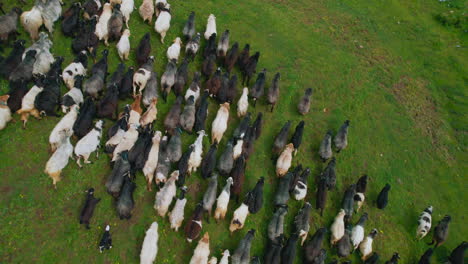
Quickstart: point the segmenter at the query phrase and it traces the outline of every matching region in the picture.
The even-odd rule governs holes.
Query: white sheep
[[[166,6],[161,12],[157,18],[154,27],[156,32],[158,32],[161,36],[161,43],[164,43],[164,39],[166,35],[166,32],[169,30],[170,26],[171,18],[170,9],[169,11],[170,6],[168,3]]]
[[[64,104],[64,101],[71,99],[76,105],[80,105],[83,103],[84,99],[83,92],[82,94],[81,88],[74,87],[71,89],[63,96],[61,108],[62,108],[62,112],[66,114],[70,110],[71,106],[67,106],[70,104]]]
[[[99,40],[104,40],[106,47],[108,44],[108,22],[112,14],[112,7],[110,3],[105,3],[103,9],[102,13],[96,25],[95,33]]]
[[[217,263],[217,258],[213,256],[214,257],[211,257],[207,264],[217,264],[218,262]]]
[[[70,157],[72,159],[73,147],[70,141],[70,136],[72,135],[72,131],[67,129],[60,131],[61,136],[62,140],[59,146],[49,159],[46,165],[44,172],[48,174],[51,179],[53,180],[53,184],[56,189],[57,182],[61,180],[61,172],[67,165]]]
[[[224,219],[227,211],[230,198],[230,190],[233,183],[233,181],[232,177],[230,177],[226,180],[226,184],[223,188],[221,193],[220,194],[217,199],[217,206],[214,215],[215,220],[217,221],[220,219]]]
[[[373,251],[372,247],[373,241],[375,237],[377,234],[377,229],[373,229],[370,233],[363,241],[359,246],[359,249],[362,255],[361,259],[365,261],[366,260],[371,256]]]
[[[287,144],[283,151],[280,155],[277,161],[276,166],[276,173],[278,177],[281,177],[285,175],[288,171],[291,166],[292,160],[292,154],[294,150],[294,146],[292,143],[288,143],[290,144]]]
[[[77,157],[76,162],[81,169],[80,159],[83,158],[85,164],[92,163],[88,160],[92,152],[97,150],[100,144],[100,140],[102,135],[102,131],[103,121],[99,119],[96,123],[95,127],[82,138],[76,144],[74,152]],[[96,159],[98,156],[98,150],[96,153]]]
[[[119,143],[114,149],[112,161],[118,160],[117,159],[119,155],[118,154],[124,151],[129,150],[132,148],[138,138],[139,133],[137,129],[139,125],[136,125],[132,124],[128,130],[125,133],[122,139]]]
[[[17,112],[20,116],[21,114],[21,119],[23,122],[23,127],[25,128],[28,118],[30,114],[34,116],[35,118],[39,119],[41,118],[39,112],[35,107],[35,104],[34,104],[36,96],[44,89],[43,87],[39,87],[35,84],[22,99],[22,104],[21,108]]]
[[[153,180],[155,171],[158,163],[159,151],[159,147],[161,139],[162,134],[160,131],[156,131],[152,139],[152,145],[148,155],[147,161],[146,161],[143,169],[143,173],[145,176],[147,184],[147,188],[151,191],[151,187]]]
[[[217,34],[216,27],[216,17],[212,14],[210,14],[207,21],[207,25],[206,30],[204,34],[206,40],[208,40],[213,33],[216,34]]]
[[[238,102],[237,107],[238,105],[237,112],[238,117],[242,117],[246,115],[247,113],[249,104],[248,99],[248,94],[249,90],[248,87],[244,87],[243,90],[243,92]]]
[[[177,170],[171,173],[171,175],[162,188],[156,193],[156,197],[154,207],[157,212],[158,212],[159,216],[164,217],[166,214],[172,201],[176,194],[176,180],[178,179],[179,175],[179,171]]]
[[[151,0],[143,0],[143,1],[140,7],[139,8],[139,13],[145,23],[147,21],[151,24],[155,9],[154,8],[153,1]]]
[[[2,95],[4,96],[0,96],[0,130],[3,130],[6,126],[7,123],[11,121],[12,117],[11,115],[11,111],[7,104],[7,101],[9,97],[9,95]]]
[[[33,8],[29,11],[27,11],[23,12],[20,18],[22,24],[26,31],[29,33],[32,40],[36,40],[38,38],[39,28],[43,25],[43,21],[41,12],[39,8],[35,6],[33,6]]]
[[[206,135],[204,130],[202,130],[198,132],[199,135],[196,140],[193,144],[194,147],[189,159],[188,172],[190,175],[192,172],[196,172],[202,161],[203,145],[203,137]]]
[[[188,188],[184,186],[181,191],[180,197],[177,200],[171,212],[169,212],[169,220],[171,225],[171,229],[173,229],[177,232],[180,227],[181,226],[184,219],[184,209],[187,202],[187,200],[185,197],[185,193],[187,189]]]
[[[307,194],[307,184],[301,181],[298,181],[293,192],[294,199],[298,201],[305,199],[305,198]]]
[[[137,89],[138,87],[139,94],[141,94],[145,87],[152,74],[150,70],[145,68],[148,65],[142,65],[135,73],[133,77],[133,95],[136,95]],[[153,60],[155,56],[151,56],[150,55],[149,60]]]
[[[129,42],[130,31],[129,29],[125,29],[123,32],[121,37],[116,47],[117,47],[118,53],[121,60],[128,60],[130,51],[130,40]]]
[[[49,141],[52,152],[56,150],[59,146],[65,136],[65,134],[61,132],[66,130],[70,131],[73,131],[73,126],[77,118],[78,114],[79,107],[77,105],[73,105],[75,106],[72,106],[70,112],[69,112],[59,121],[52,131],[49,137]]]
[[[223,255],[221,259],[220,260],[219,264],[229,264],[229,260],[230,254],[229,250],[226,249],[223,253],[222,255]]]
[[[242,203],[234,212],[233,217],[231,221],[229,229],[232,234],[234,231],[242,229],[244,227],[245,221],[249,213],[248,205],[247,205],[244,203]]]
[[[179,57],[182,43],[181,39],[178,36],[174,41],[172,45],[168,48],[167,53],[167,57],[169,61],[174,60],[177,62]]]
[[[210,253],[209,244],[209,236],[208,232],[206,232],[198,244],[194,251],[194,253],[189,263],[190,264],[207,264]]]
[[[140,264],[152,264],[155,260],[157,255],[158,249],[158,241],[159,237],[158,232],[158,226],[157,222],[153,222],[150,227],[146,232],[146,234],[143,243],[140,255]]]
[[[233,159],[235,160],[240,157],[241,153],[242,155],[243,145],[243,141],[244,143],[243,139],[238,139],[234,147],[233,148]]]
[[[87,72],[87,70],[84,65],[80,62],[76,62],[74,61],[71,63],[66,67],[64,69],[62,73],[62,77],[64,82],[68,89],[72,89],[74,86],[75,80],[75,76],[81,75],[82,76],[86,76]],[[86,51],[82,51],[82,53],[86,54]]]
[[[345,229],[344,220],[345,213],[344,209],[340,209],[339,213],[338,214],[335,218],[333,223],[330,229],[331,233],[331,244],[334,245],[343,237],[345,233]]]
[[[228,122],[229,118],[229,111],[230,107],[229,103],[225,103],[220,105],[220,107],[214,120],[212,124],[212,143],[220,143],[224,133],[227,129]]]
[[[120,11],[121,11],[126,23],[126,27],[129,28],[128,24],[132,13],[134,9],[134,0],[122,0]]]

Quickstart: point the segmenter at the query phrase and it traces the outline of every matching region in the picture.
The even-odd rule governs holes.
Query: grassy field
[[[130,20],[131,42],[134,48],[145,32],[151,32],[153,54],[156,58],[155,69],[160,77],[166,64],[166,49],[174,38],[181,35],[183,24],[190,11],[196,11],[196,29],[203,33],[209,13],[217,15],[218,33],[230,28],[231,42],[250,43],[253,50],[262,52],[258,68],[268,68],[268,86],[275,72],[282,72],[281,99],[274,112],[270,113],[264,101],[249,109],[252,113],[264,112],[264,130],[247,165],[244,191],[251,189],[259,177],[266,177],[264,208],[257,214],[249,216],[244,229],[230,236],[228,226],[236,203],[231,201],[226,221],[202,225],[210,234],[212,255],[219,257],[224,249],[235,250],[238,242],[250,228],[258,229],[250,255],[263,256],[266,244],[266,226],[273,213],[272,199],[278,182],[270,153],[274,137],[286,120],[292,120],[294,126],[303,118],[306,122],[303,144],[293,162],[313,169],[307,199],[315,206],[315,184],[313,179],[324,167],[317,154],[320,141],[327,130],[332,129],[335,133],[344,120],[350,119],[349,147],[337,155],[337,190],[331,193],[322,218],[314,208],[311,221],[311,233],[321,226],[330,226],[340,206],[344,189],[365,173],[371,176],[364,211],[369,213],[368,232],[373,226],[380,230],[373,247],[383,260],[389,259],[393,252],[400,252],[402,263],[415,263],[426,249],[432,233],[422,241],[415,241],[416,222],[420,212],[428,205],[434,205],[433,226],[447,213],[453,217],[448,241],[436,250],[432,263],[442,263],[453,248],[466,239],[467,189],[467,101],[468,63],[466,23],[459,26],[442,24],[435,18],[452,10],[466,15],[466,2],[460,1],[359,1],[291,0],[175,1],[171,2],[172,21],[165,45],[161,44],[152,26],[144,24],[136,11]],[[55,190],[43,170],[50,155],[48,151],[48,135],[59,119],[48,117],[40,121],[31,119],[24,131],[20,122],[10,123],[0,134],[0,263],[134,263],[139,261],[139,254],[145,231],[154,220],[159,223],[159,250],[156,263],[187,263],[197,243],[187,244],[182,231],[176,233],[169,229],[168,220],[156,216],[153,206],[155,193],[146,191],[143,174],[137,174],[137,188],[134,195],[136,205],[131,221],[118,220],[112,198],[106,193],[104,184],[110,171],[110,157],[103,156],[81,169],[72,161],[63,172],[63,179]],[[84,190],[92,186],[102,200],[98,205],[89,231],[79,225],[78,218],[85,196]],[[189,192],[185,216],[190,216],[197,201],[201,200],[206,184],[196,175],[188,180]],[[63,37],[56,22],[55,27],[53,53],[65,57],[65,66],[73,59],[70,47],[71,39]],[[296,105],[304,89],[310,87],[314,89],[312,109],[306,117],[298,115]],[[100,255],[97,245],[106,223],[111,225],[114,248]],[[378,193],[387,182],[392,185],[389,206],[383,211],[376,209],[374,202]],[[290,236],[293,218],[303,203],[290,200],[286,223],[286,235]],[[160,102],[156,129],[162,130],[162,120],[175,98],[171,95],[167,104]],[[230,120],[229,129],[221,144],[220,154],[238,121],[237,117]],[[114,70],[119,61],[114,44],[111,44],[110,71]],[[217,107],[212,100],[207,125],[210,131]],[[194,136],[183,134],[184,149],[193,142]],[[199,56],[191,68],[190,81],[194,70],[200,68],[201,60]],[[3,80],[0,84],[0,94],[7,93],[8,85]],[[4,8],[9,10],[17,1],[6,0]],[[302,249],[298,249],[297,263],[301,263]],[[235,107],[231,107],[231,117],[235,117]],[[210,142],[207,137],[204,143],[207,150]],[[358,252],[349,259],[358,260]],[[359,218],[359,214],[353,216],[353,223]],[[30,41],[23,31],[21,37]],[[133,56],[127,65],[134,64]],[[337,252],[331,248],[331,256]]]

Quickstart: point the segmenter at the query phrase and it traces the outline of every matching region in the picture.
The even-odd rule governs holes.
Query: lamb
[[[120,219],[129,219],[133,216],[132,215],[131,213],[134,207],[133,193],[136,187],[136,184],[132,180],[129,174],[128,176],[124,176],[122,189],[118,198],[116,204],[117,211]]]
[[[364,226],[368,218],[368,214],[366,213],[364,213],[360,218],[357,223],[353,228],[351,234],[351,242],[354,249],[357,249],[362,241],[364,240]]]
[[[161,36],[161,43],[164,43],[164,39],[168,30],[169,30],[170,26],[171,18],[170,10],[170,6],[168,3],[165,7],[160,9],[160,13],[156,20],[155,25],[154,27],[156,32],[158,32]]]
[[[182,132],[180,128],[176,128],[174,132],[169,141],[167,147],[167,151],[169,160],[171,163],[175,163],[179,161],[182,155],[182,149],[181,134]]]
[[[111,235],[109,231],[110,231],[110,226],[108,225],[106,225],[105,232],[104,232],[99,244],[99,249],[101,254],[104,250],[108,249],[106,250],[108,250],[112,248],[112,240]]]
[[[160,143],[159,150],[158,163],[156,168],[155,175],[156,178],[155,183],[161,187],[166,182],[168,173],[169,173],[170,167],[170,161],[168,155],[167,147],[168,143],[168,137],[164,136],[161,141]]]
[[[204,130],[200,130],[199,132],[198,130],[198,136],[196,140],[192,145],[194,148],[192,154],[190,155],[189,162],[188,173],[190,174],[195,171],[196,172],[198,167],[200,166],[202,161],[203,145],[203,137],[206,135]]]
[[[328,230],[324,227],[318,229],[312,237],[306,244],[304,249],[305,253],[305,263],[322,263],[320,262],[314,262],[317,258],[323,254],[321,250],[322,249],[323,241],[324,241],[327,231]]]
[[[130,16],[133,11],[134,7],[134,0],[122,0],[120,11],[121,11],[125,21],[127,29],[129,28],[129,24]],[[125,30],[124,33],[125,35]]]
[[[178,97],[177,97],[175,102],[170,109],[166,116],[164,120],[164,125],[166,132],[167,132],[172,135],[174,132],[179,123],[182,109],[181,108],[182,100],[183,100],[181,96],[180,96]]]
[[[131,109],[128,122],[128,126],[135,125],[139,125],[139,121],[142,113],[141,105],[140,107],[141,101],[141,95],[138,95],[134,97],[135,99],[131,106]]]
[[[336,245],[337,249],[337,253],[339,257],[348,257],[351,253],[352,249],[351,240],[351,226],[348,222],[345,227],[345,232],[342,238],[338,241]]]
[[[61,4],[62,4],[61,0],[50,0],[46,1],[36,1],[35,7],[37,5],[41,12],[44,24],[47,29],[50,33],[53,33],[53,26],[54,22],[58,20],[61,15],[62,11]]]
[[[212,34],[217,34],[216,29],[216,17],[212,14],[210,14],[208,18],[207,23],[206,30],[204,34],[205,39],[208,40]]]
[[[61,180],[61,172],[67,165],[70,157],[72,157],[73,147],[70,142],[71,130],[68,129],[60,131],[63,135],[62,140],[59,145],[59,146],[55,151],[46,164],[45,171],[53,181],[54,188],[56,188],[57,182]]]
[[[281,254],[281,263],[288,264],[293,264],[296,254],[297,241],[299,237],[297,233],[293,233],[289,239],[288,240],[286,244],[283,248]]]
[[[326,134],[321,143],[319,151],[320,158],[321,158],[323,162],[325,162],[332,157],[333,153],[332,154],[331,143],[332,133],[329,129]]]
[[[118,144],[114,150],[113,155],[112,162],[117,160],[118,156],[119,153],[130,150],[138,139],[138,135],[139,133],[137,129],[138,126],[132,124],[128,130],[125,133],[122,139],[119,144]]]
[[[331,237],[330,244],[335,245],[344,235],[345,230],[344,217],[346,214],[344,209],[340,209],[340,210],[336,217],[335,218],[333,223],[330,229],[331,233]]]
[[[108,45],[108,41],[109,33],[108,23],[112,15],[112,7],[110,3],[105,3],[103,7],[103,9],[102,13],[99,18],[98,22],[96,25],[95,34],[98,38],[100,40],[104,40],[106,46]]]
[[[323,172],[321,173],[320,178],[325,180],[326,186],[328,190],[335,188],[336,184],[336,171],[335,173],[336,159],[334,158],[332,158]]]
[[[307,238],[308,233],[310,229],[309,221],[311,209],[312,207],[310,203],[306,202],[305,204],[300,210],[294,219],[295,227],[295,229],[301,239],[301,246],[302,246]]]
[[[17,7],[13,7],[10,12],[2,16],[0,16],[0,40],[3,41],[7,41],[9,36],[12,34],[18,34],[17,30],[18,28],[18,19],[23,10]]]
[[[142,94],[142,92],[145,88],[148,82],[152,75],[154,64],[154,57],[150,56],[146,62],[137,70],[133,76],[133,93],[134,97],[137,93],[136,92],[138,88],[138,94]]]
[[[175,79],[177,71],[177,66],[174,60],[170,60],[166,66],[165,72],[163,74],[161,78],[162,97],[165,102],[167,101],[167,97],[171,89],[175,82]]]
[[[296,127],[293,135],[291,141],[294,146],[294,155],[296,155],[299,148],[302,142],[302,139],[304,130],[305,122],[303,121],[301,121]]]
[[[80,159],[83,158],[85,164],[92,163],[88,160],[91,153],[97,150],[100,144],[100,140],[102,135],[103,120],[97,121],[94,129],[90,131],[87,135],[79,140],[76,145],[74,152],[77,157],[76,162],[81,169]],[[96,152],[96,157],[98,157],[98,152]]]
[[[236,64],[239,57],[239,45],[236,41],[232,46],[231,48],[226,54],[224,63],[227,71],[229,73],[231,73],[232,69],[233,69],[235,64]]]
[[[283,177],[288,171],[291,165],[292,159],[292,154],[294,150],[294,147],[292,143],[289,143],[285,148],[279,157],[276,163],[276,175],[279,177]]]
[[[39,36],[39,29],[43,24],[44,22],[42,16],[41,11],[35,4],[30,11],[26,11],[22,13],[20,19],[21,23],[26,31],[29,33],[31,39],[33,40],[37,40]]]
[[[270,106],[271,104],[271,112],[273,112],[273,110],[276,104],[279,99],[279,95],[280,85],[279,83],[280,79],[280,72],[276,73],[273,79],[272,84],[269,88],[267,94],[267,102]]]
[[[225,104],[221,104],[216,116],[212,124],[212,143],[219,143],[221,140],[225,131],[227,130],[227,125],[229,118],[229,111],[230,107],[229,103],[223,103]]]
[[[158,251],[158,242],[159,238],[158,231],[158,226],[157,222],[153,222],[150,227],[146,232],[146,234],[143,242],[141,251],[140,256],[140,264],[151,264],[155,261]]]
[[[148,190],[151,191],[152,188],[151,188],[154,176],[158,162],[159,151],[159,147],[161,139],[162,134],[160,131],[156,131],[152,139],[152,144],[145,164],[143,168],[143,173],[145,176]]]
[[[359,178],[357,183],[356,184],[356,195],[354,196],[354,200],[356,203],[356,211],[357,213],[362,206],[365,200],[365,195],[367,184],[368,175],[364,175]]]
[[[155,209],[161,217],[165,217],[166,214],[172,201],[176,194],[176,187],[175,182],[178,178],[179,174],[179,171],[175,170],[171,175],[169,179],[165,182],[164,187],[159,190],[156,194],[156,198],[154,206]]]
[[[342,207],[345,211],[347,219],[351,219],[354,209],[354,198],[356,191],[356,186],[354,183],[347,188],[343,197],[342,203]]]
[[[127,60],[128,60],[130,52],[130,43],[129,38],[131,34],[130,35],[130,31],[128,28],[124,30],[120,39],[116,46],[120,59],[124,61]],[[133,1],[131,0],[125,0],[128,1]]]
[[[249,264],[250,262],[250,251],[252,243],[252,241],[255,235],[255,229],[250,229],[247,233],[241,241],[240,241],[238,246],[231,258],[231,263],[234,264]]]
[[[247,64],[245,66],[244,70],[240,69],[243,74],[243,84],[247,86],[249,85],[250,81],[251,78],[256,71],[256,67],[260,56],[260,52],[256,52],[253,56],[249,57]],[[262,94],[263,96],[263,92],[262,90]]]
[[[98,103],[97,106],[97,115],[95,115],[99,118],[107,118],[116,120],[118,115],[117,110],[118,112],[118,96],[119,90],[117,84],[113,83],[111,87],[108,87],[106,94],[101,99]]]
[[[180,38],[178,36],[174,41],[172,45],[168,48],[167,53],[167,55],[168,61],[175,60],[177,64],[180,53],[182,42]]]
[[[186,236],[187,241],[190,243],[199,236],[200,233],[202,228],[202,219],[203,213],[204,211],[203,206],[200,202],[196,207],[191,218],[187,221],[185,226],[184,229]]]
[[[9,97],[9,95],[2,95],[4,96],[0,96],[0,130],[2,130],[6,127],[7,123],[11,121],[12,117],[11,118],[11,113],[10,109],[7,104],[7,101]]]
[[[95,198],[94,195],[94,188],[91,188],[86,191],[87,193],[85,204],[81,211],[79,220],[80,224],[84,224],[88,230],[89,228],[90,230],[89,223],[91,218],[92,218],[96,205],[100,202],[101,198]]]
[[[264,89],[266,80],[266,69],[263,69],[257,76],[257,78],[254,85],[251,87],[250,92],[251,95],[254,101],[253,105],[255,108],[256,104],[256,101],[262,97],[264,93]]]
[[[79,107],[75,105],[71,108],[70,112],[65,115],[57,124],[52,131],[49,137],[49,142],[51,149],[53,153],[60,145],[63,141],[64,137],[67,135],[62,132],[65,131],[71,131],[75,122],[77,119]]]
[[[149,107],[153,101],[157,102],[158,96],[158,91],[157,93],[158,86],[157,73],[153,71],[150,76],[150,77],[147,82],[145,88],[143,92],[143,104],[147,107]]]
[[[230,190],[233,183],[233,181],[232,177],[229,177],[226,181],[226,183],[217,199],[217,204],[215,212],[214,217],[217,223],[220,219],[224,219],[227,211],[230,198]]]
[[[217,163],[217,168],[219,172],[223,175],[229,175],[234,165],[233,148],[233,140],[229,140],[226,147],[224,151],[219,158],[218,162]]]
[[[200,47],[200,33],[197,33],[194,38],[193,38],[187,43],[186,48],[186,57],[191,60],[193,61]]]
[[[72,89],[74,87],[82,87],[80,86],[75,86],[76,75],[77,76],[82,76],[81,81],[85,75],[86,77],[88,63],[87,56],[85,51],[81,51],[76,57],[73,62],[66,67],[65,68],[62,73],[62,77],[64,82],[68,89]]]
[[[187,21],[184,26],[183,31],[183,35],[185,40],[191,40],[195,34],[195,12],[192,11],[189,16]]]
[[[27,82],[21,79],[18,81],[10,83],[10,89],[8,93],[7,103],[8,109],[9,107],[10,112],[14,112],[18,111],[21,107],[23,98],[28,92]]]
[[[188,72],[189,62],[187,58],[185,58],[180,66],[177,70],[175,78],[174,87],[174,92],[176,96],[182,96],[183,90],[185,87],[188,77]]]
[[[223,60],[226,55],[229,47],[229,42],[230,32],[229,30],[225,30],[221,36],[219,41],[218,44],[217,51],[217,55],[220,59],[221,57]]]
[[[232,194],[236,197],[236,201],[238,202],[240,194],[241,194],[243,186],[245,179],[245,159],[244,155],[242,155],[237,159],[235,160],[234,167],[230,175],[233,179]]]
[[[232,235],[233,231],[234,232],[243,228],[247,217],[249,214],[248,201],[249,197],[247,197],[238,208],[234,211],[232,220],[231,220],[229,229]]]
[[[371,256],[372,252],[372,244],[374,239],[377,234],[377,229],[374,228],[367,237],[363,240],[359,246],[359,250],[360,250],[362,256],[361,258],[362,260],[366,260]]]
[[[388,202],[388,194],[391,188],[392,187],[388,184],[387,183],[383,189],[382,189],[377,198],[377,206],[379,209],[383,209],[387,206]]]
[[[36,61],[36,55],[37,51],[35,50],[30,50],[26,52],[26,56],[25,57],[21,62],[11,73],[9,77],[9,81],[13,83],[14,82],[18,82],[22,79],[25,83],[29,82],[32,78],[33,74],[34,65]]]
[[[171,229],[173,229],[177,232],[180,227],[181,226],[184,219],[184,209],[187,202],[187,199],[185,198],[185,194],[187,190],[187,186],[185,186],[181,188],[181,192],[171,212],[168,213],[171,226]]]
[[[297,201],[301,200],[305,199],[305,198],[307,194],[307,179],[311,171],[310,172],[310,168],[306,168],[299,177],[297,182],[296,183],[293,191],[293,195],[294,199],[299,200]]]
[[[248,96],[249,90],[247,87],[243,87],[243,92],[238,102],[237,107],[238,105],[237,114],[239,118],[245,116],[247,113],[249,104],[248,101]]]
[[[146,33],[140,41],[138,46],[136,50],[136,59],[138,66],[140,66],[147,62],[149,55],[150,57],[151,49],[150,34],[148,33]]]
[[[79,24],[79,20],[81,8],[81,3],[77,2],[73,3],[71,7],[64,12],[62,21],[61,26],[62,31],[65,36],[73,37],[75,34],[78,28]]]
[[[280,180],[278,184],[278,189],[277,189],[275,194],[274,201],[275,206],[286,205],[290,197],[289,190],[289,188],[293,179],[293,173],[291,172],[287,172],[285,176],[280,178]]]
[[[131,166],[128,160],[128,151],[124,151],[118,154],[111,173],[108,178],[105,184],[106,189],[108,193],[112,195],[114,198],[118,198],[120,194],[122,186],[123,186],[124,178],[127,177],[130,173]]]
[[[34,104],[36,96],[44,89],[43,87],[42,80],[40,77],[37,81],[36,79],[36,84],[28,91],[22,99],[21,108],[16,112],[21,115],[21,119],[23,122],[23,128],[26,128],[26,125],[28,118],[30,114],[34,116],[35,118],[39,119],[41,118],[39,112],[35,107],[35,104]]]
[[[435,247],[433,248],[436,248],[441,245],[447,240],[449,232],[449,225],[451,221],[451,217],[447,214],[439,223],[434,229],[432,241],[429,245],[431,245],[435,243]]]
[[[416,234],[417,239],[421,239],[425,237],[429,232],[431,228],[433,207],[429,205],[420,215],[418,221],[418,226]]]
[[[193,95],[191,95],[186,102],[186,104],[180,116],[179,125],[186,131],[190,133],[191,133],[195,122],[195,114],[196,110],[195,105],[195,100]]]
[[[464,264],[465,252],[468,247],[468,243],[465,241],[462,242],[462,243],[453,250],[448,258],[451,264]]]
[[[310,98],[312,95],[312,88],[309,88],[305,90],[305,94],[304,95],[301,99],[298,104],[298,109],[299,113],[303,115],[307,114],[310,110],[311,99]]]
[[[189,264],[203,264],[208,263],[209,253],[210,255],[209,242],[209,236],[208,232],[206,232],[198,244],[194,251],[194,254],[190,260]]]
[[[0,76],[6,79],[9,79],[9,77],[12,71],[20,64],[22,60],[22,56],[25,50],[25,41],[23,40],[18,40],[14,42],[13,48],[7,57],[0,61]]]
[[[134,67],[132,66],[130,66],[127,71],[123,76],[119,87],[119,99],[125,99],[129,97],[130,97],[131,92],[133,89],[133,83]]]
[[[215,143],[210,146],[209,150],[203,159],[201,165],[201,174],[204,179],[210,178],[213,172],[216,167],[216,159],[217,147],[217,143]]]
[[[334,140],[335,147],[337,148],[337,153],[339,153],[342,149],[346,148],[348,143],[347,141],[348,129],[350,122],[349,120],[346,120],[342,126],[340,128]]]
[[[288,211],[288,207],[286,205],[277,207],[268,225],[268,232],[267,234],[270,241],[270,242],[274,242],[279,237],[283,235],[284,231],[284,219]]]
[[[280,131],[275,138],[272,151],[274,153],[272,154],[278,155],[283,149],[287,142],[288,138],[289,130],[291,125],[291,121],[287,121],[283,126]]]
[[[150,25],[152,23],[152,19],[155,11],[154,8],[153,1],[151,0],[143,0],[143,1],[140,7],[139,8],[139,13],[143,20],[143,22],[144,22],[148,21]]]
[[[90,97],[88,97],[80,108],[80,110],[75,122],[73,125],[73,131],[75,135],[79,138],[83,137],[92,129],[93,125],[93,118],[95,117],[96,111],[96,107],[94,103]]]
[[[264,258],[265,263],[276,264],[280,264],[281,260],[281,253],[283,246],[284,241],[284,237],[285,236],[281,235],[273,239],[268,241],[266,251]]]
[[[157,102],[157,98],[154,98],[151,103],[147,109],[147,111],[141,116],[140,120],[140,124],[143,128],[144,127],[148,125],[151,124],[156,120],[157,116],[157,108],[156,106]]]

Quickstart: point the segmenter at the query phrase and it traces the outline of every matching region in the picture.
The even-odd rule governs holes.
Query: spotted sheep
[[[416,236],[419,240],[425,237],[429,232],[431,228],[433,207],[429,206],[419,215],[417,231],[416,232]]]

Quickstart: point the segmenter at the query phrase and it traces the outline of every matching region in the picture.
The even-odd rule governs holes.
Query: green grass
[[[450,251],[466,238],[468,231],[465,223],[467,178],[466,147],[468,54],[466,49],[467,33],[457,28],[440,24],[435,18],[438,14],[450,11],[452,6],[435,1],[338,1],[240,0],[234,1],[171,1],[173,21],[163,46],[152,26],[143,23],[136,10],[132,15],[130,26],[132,48],[144,34],[151,31],[153,54],[156,58],[155,69],[160,77],[167,62],[165,52],[172,39],[181,35],[183,24],[191,10],[197,12],[196,29],[203,33],[209,13],[217,15],[218,34],[225,29],[231,29],[231,42],[250,43],[253,51],[262,51],[258,68],[268,68],[268,86],[275,72],[281,72],[281,100],[272,114],[263,101],[249,111],[265,113],[263,134],[255,144],[255,151],[248,163],[244,191],[251,189],[259,177],[266,177],[264,208],[258,214],[249,216],[243,230],[229,237],[228,224],[237,205],[231,201],[226,221],[202,225],[210,234],[212,255],[219,257],[224,249],[235,250],[238,242],[250,228],[258,229],[250,255],[263,255],[266,244],[266,226],[273,212],[271,201],[277,184],[270,152],[274,137],[286,120],[292,120],[294,126],[303,118],[306,122],[303,145],[292,163],[311,167],[312,172],[307,200],[315,204],[315,184],[312,178],[318,175],[324,166],[316,154],[322,137],[330,129],[336,131],[345,119],[351,120],[348,148],[337,155],[338,190],[330,193],[323,218],[313,209],[311,223],[311,234],[321,226],[330,226],[339,208],[344,189],[365,172],[371,177],[363,211],[370,213],[367,231],[374,227],[380,231],[373,247],[383,260],[389,259],[393,252],[399,252],[403,263],[415,263],[428,247],[432,233],[421,242],[414,239],[418,214],[428,205],[434,205],[433,226],[447,213],[453,218],[448,242],[436,250],[433,260],[443,262]],[[139,261],[139,254],[145,231],[154,220],[159,223],[159,250],[156,263],[187,263],[197,243],[187,244],[182,231],[176,233],[169,229],[168,220],[156,216],[153,206],[155,193],[146,191],[143,174],[137,174],[137,188],[134,195],[136,205],[131,221],[121,221],[117,217],[111,197],[105,191],[104,184],[110,171],[109,157],[103,156],[80,170],[72,160],[62,174],[63,178],[56,191],[43,170],[50,155],[48,151],[48,135],[59,119],[48,117],[40,121],[31,119],[26,130],[21,129],[21,122],[11,123],[0,134],[0,191],[0,263],[134,263]],[[90,231],[79,225],[78,216],[85,197],[84,191],[91,186],[96,187],[96,196],[102,198],[95,212]],[[185,217],[189,217],[197,201],[201,199],[206,185],[197,174],[188,180],[189,192]],[[65,66],[73,59],[70,47],[71,39],[62,36],[58,22],[55,26],[53,53],[65,57]],[[297,113],[296,105],[306,87],[314,88],[312,111],[304,118]],[[114,248],[100,255],[97,246],[105,224],[111,224]],[[392,185],[389,206],[383,211],[376,209],[374,203],[378,193],[387,182]],[[291,234],[293,217],[303,203],[291,200],[286,222],[286,235]],[[162,130],[162,120],[175,98],[172,94],[167,104],[159,103],[156,129]],[[221,144],[220,154],[238,121],[233,105],[228,130]],[[110,58],[110,71],[114,70],[119,60],[113,43]],[[207,126],[209,131],[218,106],[211,101]],[[184,149],[194,140],[194,136],[183,134]],[[202,64],[200,57],[191,66],[191,75]],[[7,0],[4,8],[9,10],[17,1]],[[9,88],[3,80],[0,87],[2,95]],[[456,0],[457,9],[466,10],[466,5]],[[303,253],[300,248],[296,259],[298,264]],[[358,252],[349,259],[358,260]],[[205,138],[205,150],[210,145]],[[30,39],[22,31],[22,38]],[[353,222],[357,221],[359,214],[353,217]],[[135,63],[132,56],[129,65]]]

